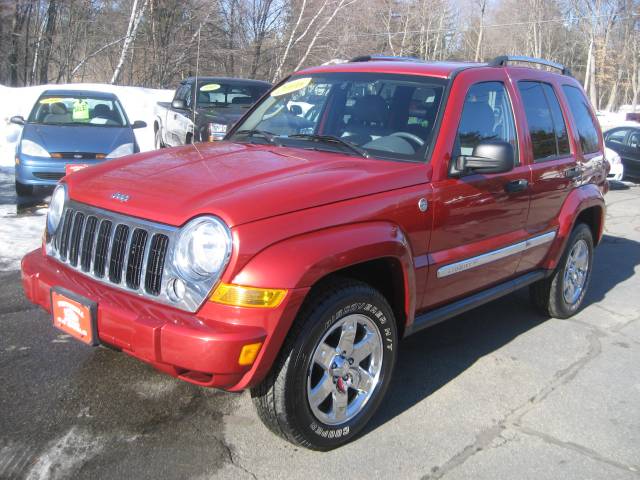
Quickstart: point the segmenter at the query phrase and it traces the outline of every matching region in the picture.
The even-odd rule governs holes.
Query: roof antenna
[[[199,62],[200,46],[201,32],[202,24],[199,25],[198,32],[197,51],[196,62],[196,66],[194,88],[194,102],[192,119],[193,129],[192,139],[192,143],[194,147],[202,159],[202,155],[199,150],[195,145],[196,125],[196,115],[198,95],[198,84]]]
[[[197,104],[198,94],[198,83],[199,63],[200,43],[200,39],[201,25],[198,31],[197,53],[196,62],[195,80],[194,85],[195,91],[194,100],[193,119],[194,129],[195,127],[195,121]]]

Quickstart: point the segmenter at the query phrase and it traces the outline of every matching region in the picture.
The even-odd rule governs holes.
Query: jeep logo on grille
[[[113,193],[111,198],[119,201],[124,203],[128,201],[130,197],[129,196],[129,195],[118,192],[114,192],[116,193]]]

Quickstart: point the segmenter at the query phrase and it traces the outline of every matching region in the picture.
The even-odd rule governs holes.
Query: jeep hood
[[[304,150],[268,145],[238,144],[226,142],[187,146],[143,153],[109,161],[69,175],[65,180],[68,185],[70,197],[76,201],[128,215],[177,226],[199,214],[216,214],[232,226],[295,211],[427,182],[430,169],[423,164],[360,158],[332,152]],[[115,193],[125,194],[118,199],[113,197]]]

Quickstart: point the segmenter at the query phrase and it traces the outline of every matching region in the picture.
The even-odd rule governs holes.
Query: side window
[[[615,144],[624,145],[624,141],[627,134],[629,130],[627,129],[621,129],[608,133],[606,139],[607,141]]]
[[[570,147],[567,129],[566,125],[559,102],[552,86],[542,82],[542,87],[551,111],[552,117],[554,124],[554,128],[557,140],[557,144],[558,156],[565,156],[570,155]]]
[[[177,89],[174,100],[182,100],[186,102],[188,94],[189,87],[188,86],[183,84]]]
[[[636,132],[634,132],[629,136],[628,143],[629,147],[637,149],[640,148],[640,133]]]
[[[193,88],[193,84],[186,84],[184,87],[184,99],[185,103],[189,109],[192,105],[193,101],[193,93],[192,95]]]
[[[568,102],[579,136],[582,150],[584,154],[594,153],[599,151],[599,145],[597,129],[586,98],[581,90],[575,87],[567,85],[563,85],[563,90]]]
[[[482,140],[502,140],[512,144],[514,148],[516,162],[518,161],[516,132],[512,109],[507,92],[503,83],[497,82],[484,82],[473,85],[468,91],[463,108],[454,149],[454,158],[461,155],[471,155],[474,149]]]
[[[550,160],[570,154],[570,150],[566,126],[559,103],[552,87],[545,83],[530,81],[520,81],[518,86],[523,102],[532,143],[534,162],[540,162]]]

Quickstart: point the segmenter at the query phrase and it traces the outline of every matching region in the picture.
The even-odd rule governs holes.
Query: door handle
[[[582,170],[581,168],[576,166],[568,169],[564,171],[564,176],[569,179],[574,179],[580,177],[582,174]]]
[[[505,191],[509,193],[514,193],[523,191],[527,189],[529,182],[525,179],[518,179],[520,180],[515,180],[505,183]]]

